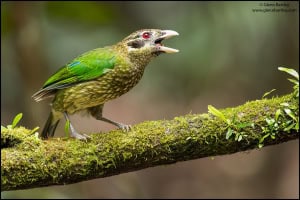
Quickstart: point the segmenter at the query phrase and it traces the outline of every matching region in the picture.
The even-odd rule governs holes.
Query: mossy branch
[[[225,118],[221,119],[212,114],[189,114],[185,116],[176,117],[172,120],[148,121],[135,125],[131,131],[127,133],[117,130],[106,133],[92,134],[89,143],[73,139],[61,138],[55,138],[47,140],[40,140],[33,131],[20,127],[1,130],[1,185],[2,191],[13,190],[55,185],[69,184],[92,179],[110,176],[150,167],[205,157],[228,154],[258,148],[259,144],[264,146],[276,144],[299,138],[298,129],[299,124],[298,99],[291,95],[253,101],[237,107],[220,110]],[[284,106],[290,106],[291,116]],[[225,117],[230,123],[226,123]]]

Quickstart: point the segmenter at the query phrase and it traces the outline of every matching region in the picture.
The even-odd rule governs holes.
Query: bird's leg
[[[77,132],[71,123],[67,113],[65,111],[64,114],[65,118],[68,122],[69,120],[70,131],[71,129],[71,137],[73,137],[81,140],[85,140],[90,139],[90,136],[89,136],[85,134],[81,134]]]
[[[128,131],[132,128],[130,127],[132,126],[124,124],[114,121],[113,121],[102,116],[103,106],[104,106],[103,104],[101,105],[88,108],[88,112],[95,118],[98,120],[104,121],[114,125],[127,132]]]

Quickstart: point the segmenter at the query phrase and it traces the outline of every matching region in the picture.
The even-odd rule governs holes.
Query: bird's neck
[[[117,49],[127,56],[132,64],[139,68],[143,70],[152,59],[158,56],[158,54],[154,54],[150,52],[148,52],[144,50],[128,51],[127,46],[121,43],[120,42],[117,46]]]
[[[144,68],[154,57],[155,57],[157,56],[149,53],[130,52],[129,51],[128,56],[129,58],[132,63],[136,65]]]

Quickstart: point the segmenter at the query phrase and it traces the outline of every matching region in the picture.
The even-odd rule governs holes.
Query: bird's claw
[[[127,132],[131,130],[132,129],[131,125],[121,124],[120,124],[117,126],[125,132]]]
[[[92,138],[88,135],[84,134],[80,134],[77,132],[72,132],[71,135],[71,137],[73,137],[77,139],[87,141],[91,139]]]

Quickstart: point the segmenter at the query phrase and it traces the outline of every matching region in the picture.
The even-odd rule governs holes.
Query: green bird
[[[115,45],[95,49],[87,52],[77,57],[61,68],[48,79],[40,90],[32,96],[34,100],[38,102],[49,97],[54,97],[51,106],[52,108],[41,135],[43,139],[54,136],[55,130],[61,118],[65,117],[68,122],[71,136],[79,139],[86,140],[90,136],[78,133],[70,121],[68,115],[81,111],[85,111],[95,118],[112,124],[127,132],[130,128],[130,126],[103,117],[102,113],[104,105],[107,101],[114,99],[126,93],[138,83],[144,72],[146,65],[154,58],[163,53],[175,53],[179,51],[162,45],[162,41],[173,36],[180,35],[175,31],[170,30],[148,29],[145,29],[134,32]]]

